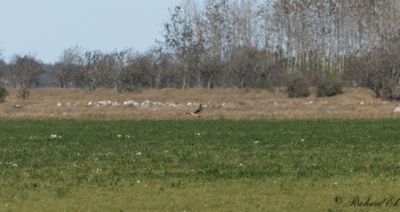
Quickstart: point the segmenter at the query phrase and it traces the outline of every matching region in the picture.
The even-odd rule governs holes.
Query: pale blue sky
[[[64,49],[77,45],[86,50],[95,50],[110,51],[131,48],[140,51],[144,51],[155,44],[155,39],[162,39],[161,35],[163,24],[169,17],[169,9],[179,4],[180,0],[0,0],[0,50],[7,61],[13,54],[31,54],[45,62],[53,62],[57,60]]]

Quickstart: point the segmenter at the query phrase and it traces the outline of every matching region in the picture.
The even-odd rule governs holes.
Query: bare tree
[[[37,60],[35,57],[27,55],[23,56],[18,55],[14,57],[14,58],[9,70],[13,80],[15,80],[15,85],[17,86],[20,97],[24,100],[29,96],[29,91],[32,86],[36,81],[39,74],[43,73],[43,64]]]
[[[83,56],[83,65],[75,79],[77,86],[88,89],[89,93],[95,90],[99,85],[98,78],[98,62],[101,58],[102,54],[100,51],[86,51]]]
[[[81,55],[81,51],[79,47],[75,46],[76,47],[69,48],[65,50],[64,51],[60,57],[58,62],[55,64],[57,71],[57,78],[61,88],[64,88],[73,86],[76,75],[82,67],[83,63],[83,59]]]
[[[182,84],[182,88],[184,89],[191,86],[189,84],[193,75],[196,66],[194,61],[198,61],[199,59],[197,50],[201,48],[203,40],[201,36],[197,36],[196,33],[201,32],[201,31],[195,29],[196,23],[200,23],[196,18],[196,13],[197,7],[194,1],[186,0],[182,6],[177,6],[171,13],[171,20],[165,24],[164,29],[165,45],[174,52],[175,58],[181,70]]]
[[[77,46],[64,51],[55,65],[57,77],[60,87],[81,87],[92,91],[100,87],[113,88],[118,94],[125,89],[175,87],[187,88],[196,87],[212,88],[229,86],[244,87],[283,85],[293,76],[301,76],[315,86],[329,78],[356,81],[361,85],[370,88],[379,96],[391,99],[397,99],[397,88],[400,83],[399,57],[400,5],[398,0],[266,0],[207,0],[197,5],[195,0],[184,0],[170,11],[170,19],[163,27],[164,39],[156,47],[141,53],[128,50],[111,52],[91,51],[82,52]],[[13,87],[21,87],[23,79],[14,70],[27,69],[17,65],[17,57],[9,65],[0,59],[0,75],[3,69],[3,83]],[[54,73],[52,64],[47,64],[46,69],[46,77]]]
[[[0,103],[1,103],[5,102],[8,95],[8,91],[3,87],[4,81],[3,77],[4,77],[6,66],[6,64],[2,57],[1,53],[1,49],[0,52]]]
[[[120,94],[124,90],[123,85],[123,71],[126,66],[128,62],[128,58],[129,52],[132,50],[123,50],[125,51],[115,52],[113,54],[114,60],[113,64],[111,68],[113,73],[114,87],[117,94]]]
[[[151,88],[152,86],[151,69],[152,71],[152,61],[150,56],[138,53],[134,55],[133,55],[129,58],[128,63],[123,76],[124,87],[130,90],[138,88]]]
[[[5,74],[6,70],[6,65],[7,65],[4,60],[1,54],[1,49],[0,52],[0,82],[3,81],[3,78]]]

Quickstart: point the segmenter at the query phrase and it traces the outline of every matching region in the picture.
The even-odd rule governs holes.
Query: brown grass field
[[[372,91],[360,88],[345,88],[343,94],[332,97],[317,98],[314,91],[308,98],[289,99],[284,88],[277,88],[273,90],[253,89],[215,89],[211,90],[199,89],[182,90],[178,89],[145,90],[117,95],[113,89],[101,89],[91,93],[78,89],[66,89],[48,88],[46,89],[32,89],[29,99],[23,101],[19,99],[16,90],[11,90],[7,102],[0,105],[0,118],[21,118],[25,119],[38,118],[87,119],[126,119],[130,120],[149,119],[191,119],[184,113],[195,110],[200,102],[206,106],[201,118],[206,119],[303,119],[329,119],[348,118],[355,119],[364,118],[368,119],[389,118],[399,118],[400,113],[393,112],[398,103],[375,98]],[[134,101],[139,105],[123,105],[127,101]],[[102,101],[110,101],[101,106]],[[20,108],[14,107],[17,105],[23,106]]]

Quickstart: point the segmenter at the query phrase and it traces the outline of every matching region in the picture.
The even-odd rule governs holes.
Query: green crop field
[[[213,120],[189,121],[112,121],[58,120],[0,120],[0,211],[299,211],[400,210],[400,156],[400,120],[360,120],[270,121],[266,120],[252,121]]]

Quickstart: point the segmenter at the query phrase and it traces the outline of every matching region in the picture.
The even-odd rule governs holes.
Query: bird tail
[[[191,115],[190,116],[199,118],[201,116],[198,114],[186,112],[187,115]]]

